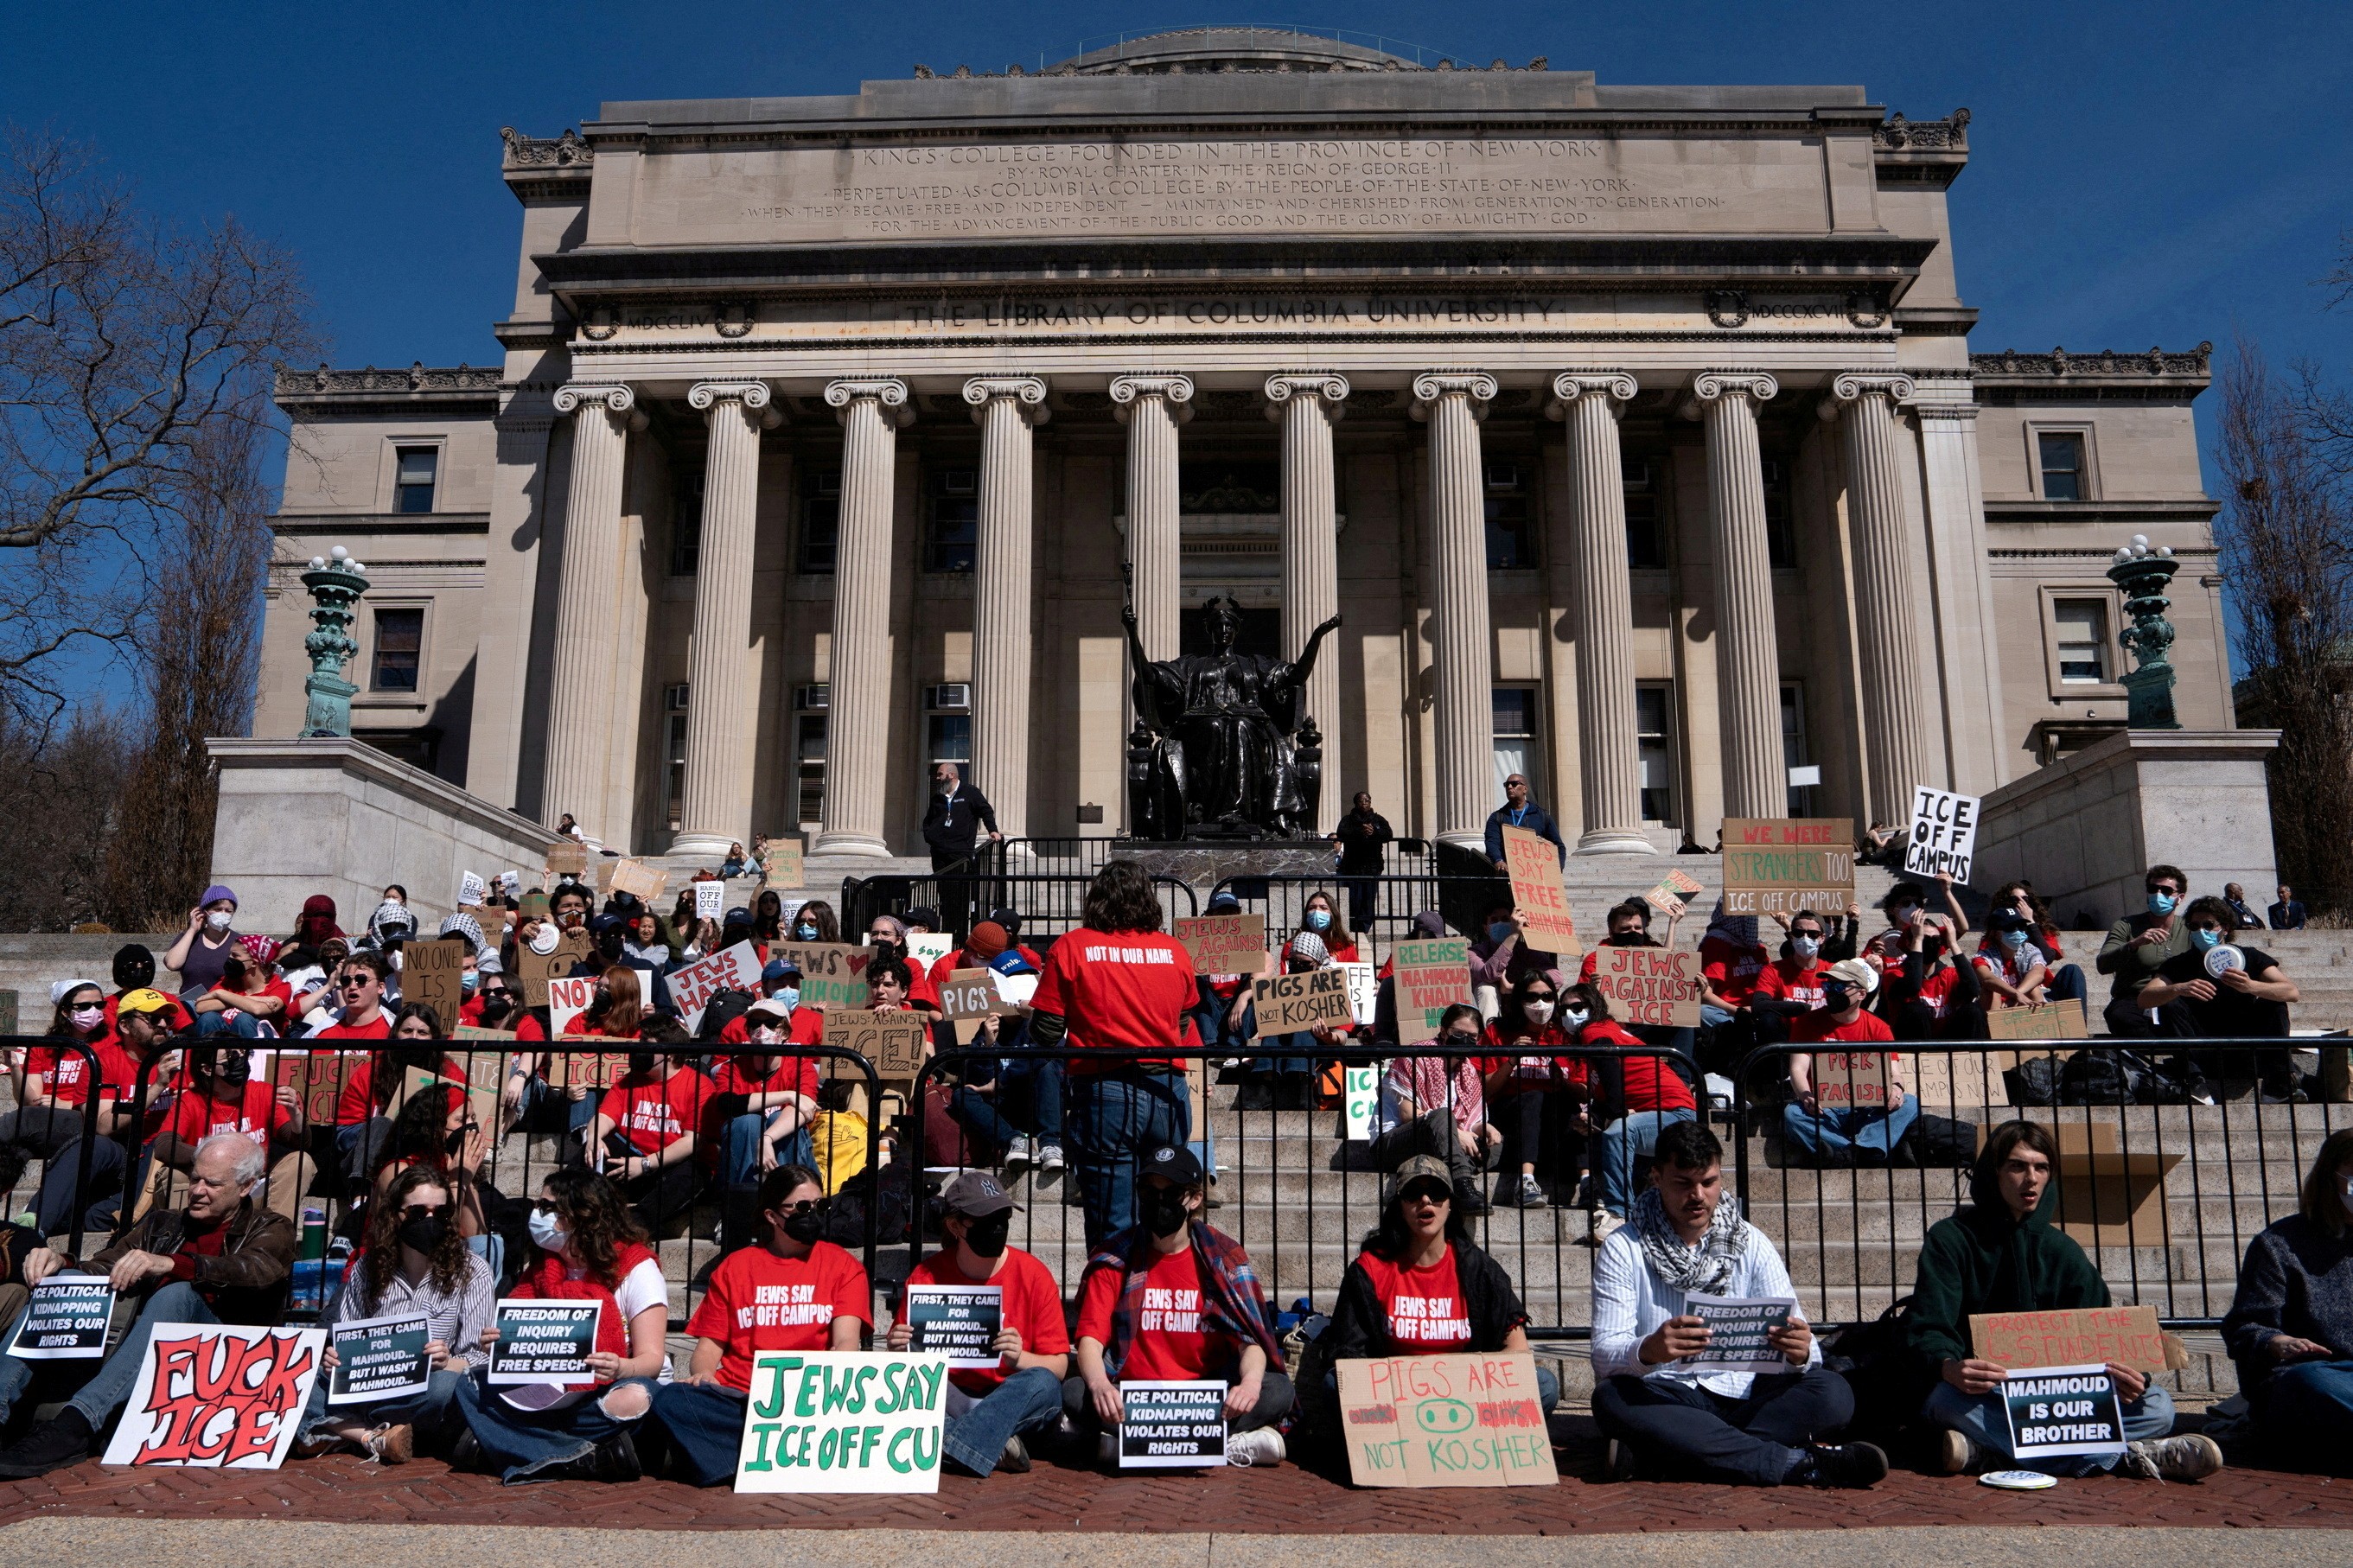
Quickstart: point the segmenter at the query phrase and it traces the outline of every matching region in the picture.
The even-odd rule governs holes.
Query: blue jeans
[[[2086,980],[2079,965],[2065,963],[2056,969],[2045,989],[2045,998],[2052,1001],[2069,999],[2084,1002],[2088,999]]]
[[[1786,1140],[1812,1157],[1851,1151],[1869,1158],[1862,1163],[1883,1164],[1919,1114],[1918,1098],[1906,1094],[1898,1104],[1882,1112],[1855,1109],[1809,1111],[1794,1101],[1784,1107],[1784,1133]]]
[[[722,1166],[725,1184],[731,1187],[755,1186],[760,1175],[757,1167],[758,1152],[767,1121],[783,1111],[779,1109],[744,1113],[730,1120],[725,1128]],[[813,1146],[806,1123],[780,1141],[776,1153],[777,1164],[814,1164]]]
[[[1062,1144],[1062,1114],[1063,1076],[1060,1061],[1009,1058],[1001,1065],[992,1090],[986,1092],[965,1084],[956,1085],[948,1098],[951,1115],[987,1142],[1006,1147],[1016,1138],[1034,1136],[1040,1144]]]
[[[1612,1215],[1624,1219],[1635,1190],[1637,1166],[1650,1161],[1659,1133],[1669,1124],[1694,1121],[1696,1112],[1689,1109],[1630,1112],[1593,1135],[1591,1165],[1601,1206]]]
[[[671,1382],[654,1388],[652,1415],[667,1431],[694,1485],[711,1488],[731,1482],[736,1472],[749,1394],[723,1385],[701,1386]]]
[[[1311,1032],[1302,1031],[1256,1040],[1254,1003],[1245,1005],[1242,1023],[1237,1037],[1243,1048],[1288,1049],[1303,1052],[1314,1051],[1316,1043]],[[1254,1058],[1246,1062],[1242,1069],[1248,1080],[1267,1082],[1281,1075],[1308,1075],[1313,1069],[1313,1060],[1308,1055],[1292,1057]]]
[[[1087,1246],[1092,1250],[1106,1237],[1135,1224],[1134,1187],[1140,1157],[1156,1146],[1187,1142],[1188,1116],[1184,1078],[1163,1069],[1136,1068],[1134,1076],[1100,1075],[1073,1079],[1069,1106],[1070,1154],[1081,1186]]]
[[[1062,1380],[1043,1367],[1030,1367],[1013,1373],[985,1396],[976,1396],[950,1384],[945,1394],[944,1454],[984,1479],[991,1473],[1009,1438],[1021,1433],[1051,1429],[1058,1425],[1062,1408]]]
[[[606,1413],[603,1404],[620,1390],[635,1384],[650,1394],[658,1391],[652,1379],[623,1379],[599,1389],[575,1404],[548,1412],[517,1410],[477,1377],[468,1376],[457,1389],[457,1405],[484,1455],[501,1467],[502,1479],[510,1485],[530,1480],[542,1471],[586,1457],[601,1442],[633,1428],[642,1417],[621,1419]]]
[[[93,1432],[100,1430],[129,1397],[155,1326],[164,1323],[215,1324],[221,1321],[192,1284],[173,1281],[151,1293],[116,1350],[100,1363],[78,1364],[95,1369],[70,1403],[84,1417]],[[35,1365],[11,1355],[0,1355],[0,1422],[4,1420],[34,1381]],[[21,1310],[6,1330],[7,1342],[11,1342],[25,1315]]]
[[[2279,1372],[2262,1386],[2256,1406],[2256,1431],[2264,1447],[2296,1468],[2340,1475],[2353,1473],[2353,1360],[2301,1363]]]
[[[259,1040],[277,1037],[275,1030],[267,1026],[260,1018],[237,1009],[226,1008],[218,1012],[196,1014],[195,1018],[195,1032],[200,1038],[211,1038],[224,1034],[248,1040]]]
[[[1922,1415],[1931,1424],[1958,1431],[2008,1465],[2016,1464],[2006,1411],[2000,1392],[1971,1397],[1940,1379],[1928,1396]],[[2127,1442],[2165,1437],[2173,1428],[2175,1411],[2168,1391],[2152,1380],[2141,1399],[2123,1401],[2124,1435]],[[2055,1476],[2076,1477],[2113,1468],[2119,1457],[2074,1455],[2031,1459],[2032,1468]]]
[[[332,1374],[323,1369],[316,1380],[298,1433],[299,1439],[309,1439],[333,1426],[349,1423],[367,1426],[405,1423],[417,1428],[420,1436],[441,1433],[455,1424],[459,1386],[472,1381],[469,1373],[435,1369],[426,1390],[412,1395],[373,1402],[329,1406]]]
[[[110,1231],[120,1208],[131,1164],[121,1144],[111,1138],[90,1139],[90,1184],[86,1192],[76,1188],[83,1141],[78,1138],[65,1144],[47,1162],[35,1198],[36,1224],[45,1237],[69,1232],[77,1208],[81,1211],[85,1231]]]

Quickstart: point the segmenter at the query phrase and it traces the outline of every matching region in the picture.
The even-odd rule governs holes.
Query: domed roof
[[[1071,58],[1046,68],[1051,73],[1100,74],[1285,70],[1316,72],[1420,68],[1416,51],[1407,55],[1285,27],[1205,26],[1128,38]]]

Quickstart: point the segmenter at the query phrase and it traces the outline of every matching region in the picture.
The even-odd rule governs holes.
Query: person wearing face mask
[[[192,1004],[200,1037],[225,1035],[248,1039],[274,1038],[288,1023],[292,996],[290,988],[251,953],[241,949],[228,955],[219,982]]]
[[[302,1099],[290,1088],[279,1088],[251,1074],[251,1053],[244,1047],[190,1044],[185,1050],[189,1086],[173,1100],[150,1149],[148,1202],[167,1203],[185,1191],[185,1182],[174,1174],[192,1170],[198,1148],[209,1139],[232,1133],[244,1137],[271,1160],[266,1193],[258,1194],[272,1211],[297,1217],[308,1174],[304,1156],[308,1128]]]
[[[182,996],[191,998],[202,995],[220,982],[230,952],[239,939],[232,927],[238,901],[230,888],[217,884],[207,888],[196,905],[188,911],[186,926],[166,952],[164,965],[179,973]]]
[[[597,1163],[632,1207],[638,1225],[651,1235],[666,1238],[683,1234],[702,1184],[698,1154],[712,1094],[712,1081],[694,1067],[690,1054],[659,1054],[647,1043],[629,1051],[628,1070],[606,1091],[591,1127],[588,1146]],[[677,1045],[690,1044],[673,1023],[662,1021]]]
[[[822,900],[811,900],[803,903],[794,911],[789,927],[789,940],[798,942],[839,943],[842,939],[839,914],[829,903]]]
[[[616,969],[630,976],[635,995],[643,1012],[668,1014],[673,1009],[666,983],[655,966],[628,956],[629,921],[617,913],[598,914],[587,922],[592,940],[592,951],[574,966],[572,978],[599,976],[609,983]]]
[[[1919,1113],[1918,1098],[1905,1091],[1901,1055],[1885,1051],[1887,1100],[1884,1105],[1823,1105],[1815,1085],[1813,1053],[1799,1051],[1787,1058],[1793,1100],[1784,1108],[1783,1127],[1785,1142],[1801,1155],[1799,1163],[1826,1165],[1885,1165]],[[1791,1021],[1789,1043],[1805,1046],[1845,1045],[1867,1047],[1894,1041],[1893,1030],[1865,1007],[1879,981],[1876,972],[1859,960],[1842,960],[1822,974],[1823,1006]]]
[[[1595,1056],[1586,1059],[1589,1098],[1588,1157],[1593,1175],[1587,1242],[1599,1247],[1621,1225],[1649,1167],[1656,1141],[1664,1128],[1697,1118],[1692,1088],[1668,1056],[1650,1054]],[[1629,1047],[1641,1053],[1648,1045],[1613,1019],[1608,998],[1597,985],[1578,984],[1563,994],[1563,1019],[1576,1045]]]
[[[2353,1475],[2353,1128],[2339,1128],[2324,1138],[2301,1189],[2298,1211],[2260,1232],[2249,1245],[2221,1333],[2249,1403],[2254,1446],[2280,1468]]]
[[[786,1041],[791,1007],[778,998],[756,1001],[742,1017],[749,1047],[771,1048],[759,1054],[728,1055],[719,1065],[712,1081],[708,1116],[712,1130],[704,1163],[723,1183],[724,1244],[731,1247],[752,1244],[756,1235],[754,1195],[759,1178],[781,1165],[808,1166],[812,1162],[808,1125],[816,1111],[820,1081],[817,1058],[776,1054]]]
[[[1241,1069],[1241,1083],[1233,1103],[1236,1110],[1296,1110],[1311,1109],[1313,1053],[1320,1044],[1345,1039],[1345,1032],[1323,1026],[1255,1038],[1255,1003],[1245,1004],[1240,1037],[1261,1049],[1283,1049],[1298,1054],[1250,1058]],[[1321,939],[1307,930],[1292,937],[1282,953],[1282,973],[1301,974],[1329,968],[1335,964]]]
[[[17,1109],[0,1116],[0,1194],[12,1193],[32,1159],[50,1161],[82,1136],[93,1086],[92,1058],[97,1058],[97,1079],[107,1079],[107,1053],[113,1049],[106,1026],[103,993],[94,981],[69,980],[52,984],[53,1018],[46,1037],[56,1044],[29,1048],[16,1074]]]
[[[1333,896],[1320,889],[1310,893],[1303,903],[1297,932],[1314,935],[1321,942],[1335,963],[1360,963],[1356,940],[1346,926],[1341,923]]]
[[[1469,1053],[1481,1044],[1483,1027],[1475,1006],[1455,1003],[1443,1013],[1434,1042],[1457,1053],[1450,1055],[1400,1055],[1391,1058],[1382,1077],[1375,1114],[1374,1164],[1393,1172],[1413,1158],[1433,1157],[1446,1163],[1453,1185],[1450,1200],[1454,1211],[1466,1216],[1486,1214],[1490,1208],[1481,1189],[1480,1173],[1501,1166],[1504,1132],[1488,1121],[1482,1058]]]
[[[2160,1032],[2150,1009],[2138,1001],[2141,992],[2165,963],[2189,950],[2189,939],[2181,910],[2188,895],[2188,879],[2179,868],[2162,864],[2151,866],[2144,878],[2146,912],[2128,914],[2110,926],[2094,962],[2098,973],[2112,976],[2112,992],[2103,1014],[2110,1036],[2121,1038],[2147,1038]]]
[[[496,1279],[491,1268],[470,1248],[456,1222],[454,1195],[441,1176],[427,1165],[413,1164],[399,1173],[371,1205],[361,1246],[348,1262],[342,1287],[319,1321],[322,1327],[383,1317],[422,1315],[427,1321],[427,1352],[432,1359],[428,1387],[415,1394],[353,1405],[329,1405],[336,1353],[331,1342],[295,1441],[294,1457],[307,1458],[334,1452],[353,1452],[386,1464],[403,1464],[419,1449],[444,1453],[456,1432],[458,1387],[488,1361],[481,1333],[495,1322]]]
[[[2300,1000],[2300,990],[2271,953],[2251,946],[2235,945],[2241,963],[2215,971],[2208,962],[2236,933],[2232,912],[2224,900],[2211,896],[2193,900],[2183,917],[2189,948],[2163,963],[2137,996],[2137,1007],[2156,1013],[2158,1034],[2177,1038],[2287,1038],[2290,1034],[2289,1005]],[[2273,1102],[2301,1102],[2309,1098],[2289,1052],[2283,1049],[2254,1052],[2252,1064],[2263,1098]],[[2207,1077],[2219,1080],[2246,1079],[2250,1058],[2212,1052],[2192,1052],[2192,1058]]]
[[[927,966],[910,953],[908,926],[893,915],[877,915],[869,926],[868,943],[876,950],[876,962],[896,959],[908,966],[908,984],[904,1005],[936,1015],[941,1011],[941,1000]]]
[[[1719,1027],[1732,1023],[1751,994],[1759,988],[1761,973],[1772,963],[1772,955],[1759,940],[1757,917],[1751,915],[1731,915],[1719,899],[1701,942],[1702,973],[1701,995],[1703,1026]]]
[[[1565,1053],[1573,1037],[1562,1011],[1556,978],[1548,973],[1526,975],[1506,1000],[1488,1038],[1504,1053],[1486,1058],[1483,1085],[1490,1115],[1502,1132],[1501,1170],[1492,1201],[1498,1206],[1541,1207],[1548,1202],[1573,1205],[1582,1173],[1581,1152],[1586,1131],[1582,1106],[1588,1093],[1587,1062]],[[1548,1200],[1539,1169],[1552,1170],[1554,1197]]]
[[[1076,1331],[1077,1373],[1063,1384],[1063,1413],[1082,1436],[1100,1433],[1099,1456],[1111,1458],[1123,1406],[1118,1385],[1124,1381],[1225,1381],[1229,1463],[1246,1466],[1279,1464],[1285,1454],[1274,1426],[1290,1413],[1294,1396],[1255,1270],[1238,1241],[1197,1220],[1203,1200],[1202,1168],[1188,1150],[1165,1144],[1144,1154],[1136,1191],[1137,1222],[1094,1247],[1081,1284]]]
[[[157,965],[153,952],[142,944],[130,943],[117,950],[111,962],[111,974],[116,989],[105,998],[105,1020],[110,1035],[114,1030],[119,1003],[132,993],[161,994],[156,987]],[[169,1012],[163,1021],[166,1034],[175,1035],[194,1029],[194,1015],[175,998],[169,998]]]
[[[1987,938],[1971,959],[1979,986],[1979,1005],[1988,1011],[2040,1005],[2047,1001],[2051,973],[2031,919],[2014,910],[1997,910],[1989,917]]]
[[[1032,1468],[1024,1437],[1051,1434],[1059,1426],[1071,1346],[1059,1286],[1041,1260],[1008,1241],[1012,1215],[1019,1207],[995,1177],[984,1172],[965,1170],[945,1184],[939,1196],[944,1247],[913,1267],[905,1286],[994,1287],[1001,1289],[1000,1328],[992,1346],[1001,1358],[996,1366],[951,1373],[943,1450],[945,1458],[983,1479],[998,1468],[1021,1474]],[[886,1344],[893,1352],[907,1352],[914,1341],[903,1287],[895,1301]]]
[[[828,1198],[817,1171],[789,1163],[765,1173],[756,1194],[763,1227],[761,1244],[734,1250],[719,1262],[687,1329],[697,1340],[685,1379],[656,1389],[653,1414],[672,1440],[674,1478],[702,1487],[725,1486],[735,1475],[755,1357],[766,1352],[857,1352],[871,1322],[871,1291],[865,1270],[855,1257],[826,1238]]]
[[[111,1029],[95,1042],[100,1062],[95,1110],[81,1131],[47,1157],[34,1205],[37,1226],[44,1236],[66,1233],[79,1210],[87,1230],[111,1230],[124,1187],[131,1183],[135,1151],[126,1152],[126,1133],[132,1131],[141,1081],[153,1082],[172,1037],[166,1022],[178,1005],[156,990],[142,988],[108,1000],[115,1009]],[[80,1160],[87,1142],[90,1163],[88,1185],[80,1185]],[[148,1091],[151,1110],[160,1098],[160,1086]]]
[[[1788,922],[1787,952],[1758,972],[1757,987],[1748,999],[1749,1009],[1758,1016],[1776,1020],[1775,1039],[1785,1038],[1791,1021],[1824,1005],[1823,978],[1832,961],[1825,954],[1826,927],[1821,918],[1810,910],[1798,912]]]
[[[522,1278],[507,1294],[510,1299],[595,1301],[601,1305],[595,1350],[586,1359],[589,1379],[572,1385],[488,1386],[481,1373],[468,1377],[458,1389],[458,1405],[467,1428],[452,1450],[453,1469],[495,1469],[509,1485],[548,1479],[635,1480],[643,1473],[630,1433],[651,1409],[653,1396],[671,1375],[667,1350],[668,1289],[659,1260],[612,1184],[590,1171],[569,1167],[548,1176],[526,1222],[533,1252]],[[496,1341],[494,1323],[475,1342],[487,1351]]]
[[[1522,937],[1514,905],[1507,901],[1491,908],[1482,931],[1470,944],[1470,963],[1474,999],[1480,1003],[1483,1016],[1493,1018],[1500,1011],[1502,1001],[1528,974],[1553,971],[1558,967],[1557,955],[1530,946]]]

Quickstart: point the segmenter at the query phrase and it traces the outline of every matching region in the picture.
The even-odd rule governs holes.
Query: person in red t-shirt
[[[743,1246],[756,1229],[751,1211],[754,1192],[763,1173],[785,1164],[811,1165],[810,1120],[816,1113],[820,1080],[817,1058],[762,1053],[723,1058],[714,1073],[705,1118],[703,1164],[723,1182],[726,1246]],[[782,1044],[791,1010],[781,997],[755,1002],[742,1019],[752,1037],[747,1043],[773,1047]]]
[[[1491,1119],[1503,1133],[1502,1168],[1492,1199],[1497,1206],[1539,1207],[1553,1200],[1565,1206],[1573,1202],[1582,1172],[1582,1145],[1587,1131],[1582,1105],[1588,1095],[1586,1063],[1566,1053],[1573,1039],[1563,1026],[1556,971],[1538,971],[1524,975],[1506,999],[1491,1034],[1504,1053],[1487,1059],[1483,1088]],[[1548,1201],[1538,1166],[1550,1168],[1556,1198]]]
[[[28,1048],[16,1074],[18,1109],[0,1117],[0,1194],[12,1191],[31,1159],[49,1160],[82,1136],[91,1089],[91,1059],[97,1057],[100,1076],[104,1077],[108,1042],[103,992],[94,981],[72,980],[52,984],[53,1017],[46,1037],[55,1043]]]
[[[1077,1373],[1063,1384],[1063,1412],[1082,1432],[1102,1432],[1101,1458],[1112,1458],[1124,1408],[1118,1384],[1126,1381],[1225,1381],[1229,1458],[1241,1464],[1277,1464],[1284,1456],[1283,1443],[1272,1427],[1291,1410],[1293,1394],[1255,1274],[1238,1242],[1196,1220],[1204,1200],[1202,1166],[1187,1149],[1165,1145],[1145,1153],[1138,1189],[1140,1221],[1092,1253],[1081,1285],[1076,1332]]]
[[[193,1004],[199,1031],[204,1034],[230,1033],[247,1038],[266,1038],[290,1032],[291,988],[254,955],[240,949],[233,949],[225,962],[221,980]]]
[[[1757,917],[1726,915],[1720,900],[1700,946],[1703,963],[1702,1002],[1704,1025],[1721,1025],[1730,1021],[1733,1014],[1757,987],[1761,973],[1772,957],[1758,939]]]
[[[1589,1239],[1598,1247],[1621,1222],[1648,1167],[1659,1131],[1673,1122],[1695,1120],[1697,1112],[1692,1089],[1666,1055],[1635,1054],[1590,1058],[1589,1158],[1593,1173],[1594,1204],[1588,1212]],[[1579,1045],[1629,1047],[1638,1052],[1650,1046],[1613,1020],[1608,998],[1597,985],[1578,984],[1563,994],[1564,1016]]]
[[[1884,1165],[1919,1113],[1917,1098],[1905,1091],[1900,1055],[1871,1048],[1893,1042],[1894,1031],[1864,1006],[1879,982],[1877,972],[1861,960],[1845,960],[1831,966],[1823,976],[1825,1007],[1793,1021],[1790,1036],[1792,1045],[1861,1045],[1864,1052],[1824,1056],[1818,1072],[1816,1053],[1794,1052],[1788,1061],[1793,1100],[1784,1110],[1783,1136],[1805,1165]]]
[[[658,1238],[682,1235],[702,1182],[697,1156],[713,1087],[685,1053],[661,1056],[649,1047],[630,1051],[628,1071],[606,1091],[591,1127],[587,1148],[634,1209],[638,1223]],[[677,1035],[672,1045],[689,1044],[682,1028],[663,1019],[650,1028]]]
[[[698,1338],[685,1381],[659,1386],[654,1393],[653,1414],[668,1431],[696,1485],[724,1485],[735,1475],[757,1353],[766,1352],[857,1352],[871,1319],[871,1295],[867,1275],[856,1258],[825,1237],[828,1201],[819,1173],[805,1165],[786,1164],[765,1173],[757,1190],[764,1241],[731,1253],[718,1264],[687,1331]]]
[[[1055,942],[1038,983],[1029,1030],[1030,1045],[1046,1048],[1167,1050],[1182,1046],[1185,1017],[1198,998],[1188,951],[1161,931],[1162,910],[1148,873],[1134,859],[1111,860],[1094,877],[1084,901],[1082,924]],[[1065,1130],[1083,1202],[1085,1233],[1090,1248],[1134,1224],[1137,1160],[1145,1150],[1188,1142],[1191,1113],[1183,1073],[1173,1057],[1102,1063],[1080,1058],[1068,1062],[1065,1079]]]
[[[949,1182],[940,1194],[941,1231],[948,1245],[913,1267],[905,1286],[999,1289],[999,1328],[990,1345],[1000,1358],[994,1366],[955,1370],[946,1399],[944,1456],[983,1479],[999,1467],[1019,1474],[1031,1468],[1022,1433],[1048,1433],[1059,1426],[1070,1346],[1059,1286],[1042,1262],[1027,1251],[1008,1245],[1011,1216],[1018,1206],[993,1174],[966,1170]],[[913,1346],[914,1331],[903,1288],[896,1302],[886,1343],[892,1351],[905,1352]]]
[[[266,1207],[296,1219],[309,1173],[303,1152],[307,1126],[303,1103],[294,1089],[251,1078],[251,1052],[240,1044],[216,1045],[192,1045],[185,1050],[188,1087],[174,1098],[151,1147],[150,1186],[158,1202],[185,1189],[169,1173],[192,1170],[198,1147],[208,1138],[229,1133],[241,1134],[273,1159],[266,1184]]]
[[[111,1230],[122,1191],[132,1184],[132,1159],[121,1136],[138,1110],[138,1087],[142,1078],[152,1083],[158,1062],[164,1058],[174,1003],[159,992],[139,987],[107,1002],[117,1009],[111,1028],[95,1042],[100,1066],[95,1110],[81,1131],[48,1156],[35,1203],[36,1226],[44,1236],[69,1231],[79,1210],[86,1230]],[[90,1155],[90,1181],[85,1191],[78,1184],[85,1140]]]
[[[1788,1037],[1788,1030],[1807,1014],[1823,1005],[1822,981],[1831,964],[1823,956],[1826,929],[1822,919],[1810,910],[1801,910],[1788,921],[1787,955],[1775,959],[1758,973],[1757,985],[1743,1005],[1757,1022],[1757,1043],[1778,1043]]]

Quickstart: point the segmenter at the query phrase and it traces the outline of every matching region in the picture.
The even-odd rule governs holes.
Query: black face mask
[[[1139,1188],[1137,1194],[1139,1218],[1154,1236],[1165,1238],[1175,1235],[1184,1228],[1188,1218],[1183,1188]]]
[[[596,947],[601,956],[608,960],[617,960],[622,953],[625,933],[619,931],[607,931],[596,937]]]
[[[451,1156],[457,1156],[462,1152],[468,1131],[463,1127],[451,1131],[445,1136],[445,1152]]]
[[[827,1226],[826,1216],[821,1212],[796,1213],[786,1218],[781,1227],[785,1236],[797,1244],[808,1246],[825,1238]]]
[[[628,1056],[628,1068],[631,1073],[640,1075],[650,1073],[655,1066],[657,1054],[652,1052],[630,1052]]]
[[[216,1089],[240,1095],[250,1079],[250,1059],[244,1052],[231,1052],[224,1055],[214,1068],[213,1076]]]
[[[502,990],[482,994],[480,1011],[481,1016],[487,1021],[503,1017],[512,1006],[512,997]]]
[[[1823,991],[1825,1006],[1831,1013],[1843,1012],[1854,1000],[1852,991],[1843,984],[1824,984]]]
[[[404,1220],[396,1234],[400,1244],[421,1254],[430,1256],[437,1250],[448,1232],[448,1221],[445,1215],[419,1215]]]
[[[1008,1245],[1011,1218],[1010,1210],[968,1220],[965,1241],[976,1255],[985,1258],[994,1258],[1001,1255]]]
[[[873,963],[881,963],[903,957],[903,949],[897,943],[882,942],[872,942],[870,945],[874,954]]]
[[[1924,938],[1922,950],[1925,958],[1932,963],[1941,957],[1945,950],[1945,939],[1940,935],[1934,935]]]

